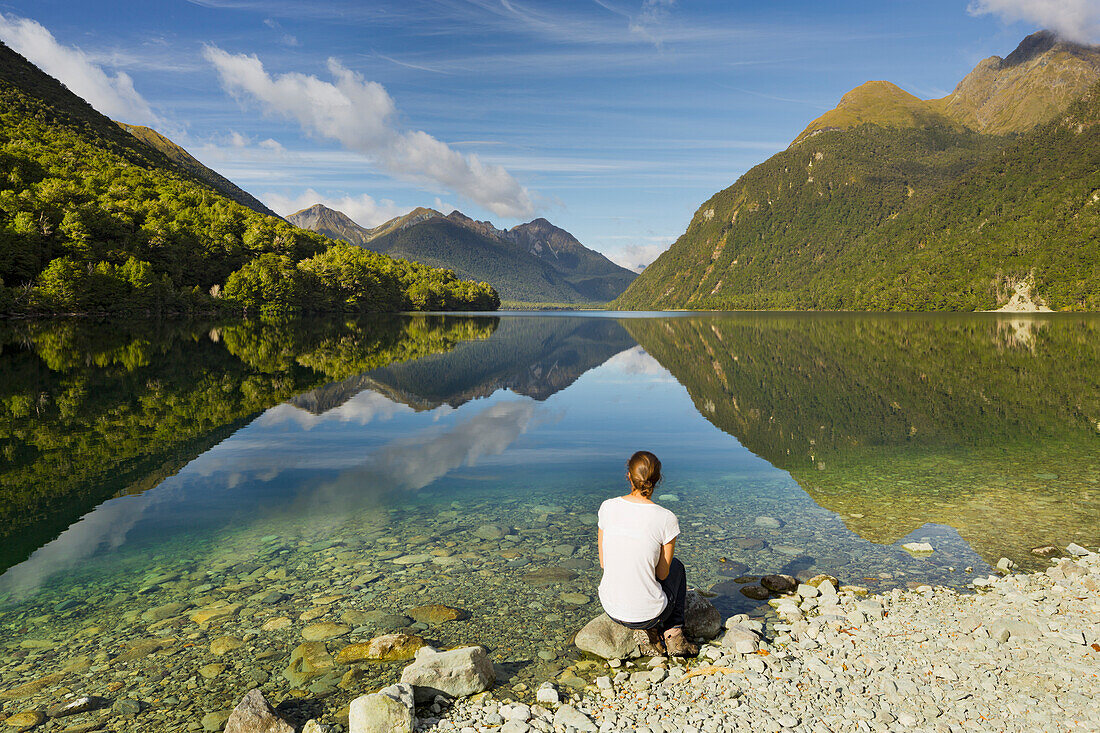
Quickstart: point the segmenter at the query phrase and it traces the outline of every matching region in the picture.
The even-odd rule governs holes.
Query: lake
[[[1045,565],[1031,548],[1100,542],[1100,318],[1075,315],[499,314],[295,321],[125,324],[66,322],[0,324],[0,697],[9,713],[67,690],[143,701],[145,720],[158,730],[184,730],[205,713],[231,707],[250,687],[261,686],[273,698],[334,707],[397,677],[401,663],[342,666],[323,657],[388,630],[415,633],[439,645],[484,644],[511,686],[547,679],[576,659],[570,636],[598,611],[594,515],[601,501],[625,491],[625,460],[638,448],[660,456],[666,477],[655,495],[681,518],[677,553],[688,567],[689,583],[710,593],[723,614],[767,612],[738,589],[762,573],[829,574],[872,591],[929,583],[962,588],[1004,557],[1026,569]],[[308,624],[324,646],[302,670],[283,676]],[[439,610],[409,610],[437,603],[461,609],[458,620],[438,622]],[[928,541],[935,552],[916,557],[901,546]]]

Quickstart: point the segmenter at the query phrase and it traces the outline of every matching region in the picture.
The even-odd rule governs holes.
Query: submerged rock
[[[293,650],[288,667],[283,672],[283,677],[294,686],[301,687],[314,678],[322,676],[332,671],[334,667],[334,662],[323,642],[306,642],[301,644]]]
[[[910,542],[902,544],[902,548],[911,554],[918,555],[933,553],[934,549],[931,544],[924,542]]]
[[[441,693],[453,697],[465,697],[488,689],[495,683],[496,677],[494,667],[482,646],[463,647],[441,652],[431,647],[425,646],[417,651],[414,661],[402,671],[401,682],[413,686],[417,701],[426,701]]]
[[[746,585],[739,588],[741,594],[751,599],[758,600],[766,600],[770,595],[767,589],[759,585]]]
[[[773,574],[764,576],[760,580],[760,585],[772,592],[777,593],[787,593],[794,592],[798,585],[798,581],[794,577],[784,574]]]
[[[527,573],[524,577],[524,581],[531,585],[546,585],[571,581],[577,577],[577,573],[562,567],[554,566],[549,566]]]
[[[294,733],[295,728],[278,715],[259,689],[253,689],[245,695],[232,712],[228,718],[224,729],[225,733]]]
[[[423,637],[398,633],[382,635],[374,638],[369,641],[351,644],[340,650],[337,657],[338,664],[344,665],[366,661],[392,661],[412,659],[418,650],[426,645]]]
[[[406,611],[407,615],[418,622],[430,624],[437,624],[449,621],[462,620],[469,617],[469,613],[465,610],[444,605],[437,604],[415,607]]]

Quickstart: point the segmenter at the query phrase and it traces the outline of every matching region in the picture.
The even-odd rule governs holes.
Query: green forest
[[[1100,309],[1100,134],[1100,87],[1095,87],[1054,121],[1017,136],[990,136],[938,126],[899,129],[869,124],[817,133],[760,164],[698,208],[685,234],[632,284],[612,307],[738,310],[988,310],[1003,306],[1019,283],[1030,283],[1034,299],[1060,311]]]
[[[293,226],[279,218],[261,214],[219,194],[159,152],[133,137],[7,47],[0,43],[0,314],[40,315],[66,313],[87,314],[124,312],[129,314],[234,313],[261,314],[422,310],[491,310],[499,307],[499,297],[489,284],[460,281],[454,273],[366,251]]]
[[[370,315],[336,319],[190,321],[179,319],[104,324],[85,319],[22,320],[0,325],[0,355],[4,376],[0,386],[0,506],[0,571],[20,560],[104,499],[150,488],[253,419],[260,412],[305,391],[387,365],[447,351],[463,341],[487,339],[497,327],[497,319],[423,315],[399,317]]]

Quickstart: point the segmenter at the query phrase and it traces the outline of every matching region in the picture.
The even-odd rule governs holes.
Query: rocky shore
[[[536,706],[509,701],[499,690],[460,701],[441,715],[430,711],[418,722],[417,731],[528,733],[532,732],[637,731],[648,733],[748,731],[1067,731],[1100,730],[1100,555],[1071,544],[1071,558],[1058,559],[1045,572],[974,578],[975,594],[925,586],[864,598],[859,588],[838,587],[827,577],[797,585],[793,593],[772,602],[780,619],[766,635],[764,625],[741,615],[726,619],[722,636],[705,646],[699,660],[619,659],[587,663],[594,682],[571,695],[564,684],[542,686]]]

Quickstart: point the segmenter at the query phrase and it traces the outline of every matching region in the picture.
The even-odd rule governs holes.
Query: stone
[[[108,701],[103,698],[95,696],[83,696],[49,707],[46,712],[49,717],[54,718],[66,717],[72,715],[78,714],[100,709],[107,706]]]
[[[769,591],[762,586],[753,584],[741,586],[739,590],[741,594],[751,599],[758,600],[766,600],[770,595]]]
[[[724,557],[718,559],[717,571],[720,576],[734,578],[743,576],[750,568],[747,564]]]
[[[352,701],[349,707],[349,733],[412,733],[416,725],[416,719],[414,711],[414,692],[411,687],[405,684],[396,684],[383,689],[376,693],[361,696]]]
[[[1037,556],[1047,558],[1057,555],[1059,551],[1055,545],[1043,545],[1031,549],[1031,553]]]
[[[164,620],[178,615],[190,608],[189,604],[173,602],[169,603],[149,609],[142,613],[141,619],[148,622],[155,622]]]
[[[245,644],[238,638],[227,636],[217,638],[211,643],[210,648],[211,653],[217,656],[220,656],[240,648]]]
[[[1078,557],[1085,557],[1093,553],[1086,548],[1076,543],[1070,543],[1066,548],[1067,552],[1071,555]]]
[[[437,624],[449,621],[461,620],[469,617],[469,613],[462,609],[436,604],[416,607],[408,610],[407,615],[416,621],[429,624]]]
[[[839,579],[834,576],[826,574],[819,574],[810,578],[807,583],[822,590],[822,584],[825,583],[831,585],[835,591],[840,585]]]
[[[933,546],[926,542],[911,542],[902,544],[902,548],[911,554],[918,555],[931,554],[934,550]]]
[[[266,632],[283,630],[290,627],[292,623],[291,619],[284,617],[277,617],[267,621],[261,626],[261,630]]]
[[[212,732],[223,730],[233,710],[227,710],[213,711],[204,715],[200,722],[204,730]]]
[[[34,710],[15,713],[1,722],[19,731],[28,731],[40,725],[46,721],[46,715],[40,711]]]
[[[509,703],[501,706],[498,710],[498,714],[506,720],[518,720],[524,722],[530,719],[532,715],[530,706],[523,703]]]
[[[567,704],[562,704],[557,710],[554,715],[553,722],[554,726],[567,730],[571,728],[584,733],[595,733],[599,730],[595,723],[587,716],[572,706]]]
[[[125,717],[131,717],[141,712],[142,706],[140,701],[129,698],[117,698],[111,706],[112,712]]]
[[[198,671],[201,676],[206,679],[212,679],[223,673],[227,667],[225,664],[217,663],[212,663],[199,667]]]
[[[334,667],[334,662],[323,642],[305,642],[294,649],[291,654],[289,665],[283,672],[283,677],[295,687],[304,687],[310,680],[324,675],[332,671]]]
[[[689,637],[711,640],[717,636],[722,627],[722,616],[716,607],[708,600],[701,595],[695,589],[687,591],[685,603],[685,631]]]
[[[561,593],[560,596],[561,602],[572,605],[584,605],[590,602],[590,598],[584,594],[572,592]]]
[[[351,644],[341,649],[337,656],[337,662],[342,665],[368,661],[393,661],[411,659],[415,656],[417,650],[425,646],[425,641],[421,636],[397,633],[381,635],[365,642]]]
[[[146,657],[155,652],[172,644],[171,640],[163,639],[145,639],[131,642],[128,649],[117,656],[112,660],[112,664],[118,664],[132,662]]]
[[[1016,567],[1016,563],[1005,557],[999,559],[996,565],[997,569],[1007,573],[1007,572]]]
[[[856,603],[856,608],[869,618],[876,619],[880,619],[884,618],[884,608],[880,602],[872,600],[864,600]]]
[[[227,719],[225,727],[225,733],[294,733],[295,729],[292,725],[278,715],[259,689],[253,689],[244,696]]]
[[[1035,639],[1040,638],[1040,631],[1032,624],[1022,620],[1014,619],[998,619],[989,625],[989,632],[991,637],[1003,643],[1010,638]]]
[[[431,561],[433,556],[429,554],[423,553],[421,554],[411,554],[398,557],[391,560],[392,563],[400,565],[411,565],[420,564]]]
[[[605,613],[593,619],[575,635],[574,644],[581,650],[606,659],[627,659],[641,657],[640,652],[632,630],[615,622]]]
[[[333,733],[333,727],[321,723],[315,719],[310,719],[305,724],[302,729],[301,733]]]
[[[314,642],[326,640],[339,637],[344,635],[351,631],[351,627],[346,625],[330,622],[322,622],[307,625],[303,630],[302,637],[308,641]]]
[[[796,588],[797,595],[803,598],[816,598],[820,593],[817,587],[804,583],[798,585],[797,590]]]
[[[760,585],[772,592],[777,593],[789,593],[794,591],[798,587],[798,582],[793,576],[782,574],[773,574],[764,576],[760,580]]]
[[[528,573],[524,577],[524,581],[530,585],[539,586],[572,581],[577,577],[576,573],[568,569],[555,566],[548,566],[550,567],[541,568]]]
[[[778,520],[769,516],[757,516],[754,522],[755,526],[764,528],[777,529],[781,527],[782,523]]]
[[[220,620],[234,616],[239,612],[242,604],[232,604],[222,600],[201,608],[194,612],[190,617],[193,622],[200,625],[204,625],[214,620]]]
[[[756,633],[750,630],[739,626],[735,626],[726,630],[721,639],[722,646],[729,648],[738,653],[743,654],[750,654],[756,652],[759,647],[759,638]]]
[[[678,494],[668,493],[658,495],[657,499],[658,501],[673,502],[677,502],[680,500]]]
[[[557,705],[560,701],[560,696],[556,688],[549,682],[545,682],[540,686],[536,692],[536,703],[543,705]]]
[[[435,695],[443,694],[452,697],[466,697],[490,688],[496,681],[495,670],[484,648],[480,646],[463,647],[441,652],[428,645],[418,650],[414,659],[401,673],[401,682],[413,686],[417,701],[431,700]]]
[[[484,540],[497,540],[501,539],[508,534],[508,529],[499,525],[490,524],[486,524],[480,526],[473,531],[474,536]]]

